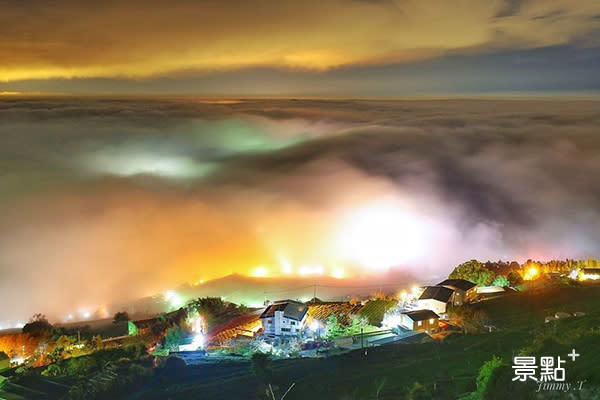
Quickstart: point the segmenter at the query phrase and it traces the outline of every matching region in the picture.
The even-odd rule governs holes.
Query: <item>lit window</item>
[[[418,321],[418,326],[421,326],[422,325],[422,321]]]
[[[434,324],[434,320],[432,317],[429,322],[431,323],[429,324]]]

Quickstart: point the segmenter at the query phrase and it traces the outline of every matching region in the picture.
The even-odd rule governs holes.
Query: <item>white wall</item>
[[[447,304],[443,302],[433,299],[421,299],[417,301],[418,309],[426,309],[434,311],[435,313],[439,315],[447,313],[446,312],[446,308]]]

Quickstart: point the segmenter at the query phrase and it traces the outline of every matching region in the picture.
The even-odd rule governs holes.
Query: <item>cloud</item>
[[[323,265],[326,273],[341,266],[350,275],[378,273],[390,264],[426,279],[447,274],[453,266],[466,259],[580,258],[597,255],[600,220],[600,197],[597,129],[600,119],[598,101],[518,100],[376,101],[252,100],[222,104],[181,100],[34,98],[7,97],[0,102],[0,291],[19,303],[0,318],[15,318],[41,311],[56,315],[82,307],[135,298],[191,281],[213,278],[235,272],[247,274],[260,265],[280,275],[284,258],[297,272],[301,266]],[[356,245],[356,237],[369,245]]]
[[[598,4],[584,0],[530,1],[525,2],[464,0],[452,2],[437,0],[357,1],[351,0],[313,1],[260,1],[254,2],[182,1],[175,7],[160,0],[119,2],[109,1],[96,5],[69,0],[62,0],[51,4],[43,1],[4,2],[0,23],[0,78],[5,81],[33,79],[97,77],[138,78],[156,76],[172,76],[259,67],[323,70],[345,66],[389,64],[437,57],[449,52],[478,52],[501,48],[508,49],[563,45],[581,41],[597,43],[598,21],[594,16],[600,13]]]

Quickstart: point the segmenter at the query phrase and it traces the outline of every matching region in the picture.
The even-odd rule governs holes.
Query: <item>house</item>
[[[452,298],[452,304],[458,306],[468,302],[472,300],[476,297],[477,293],[477,286],[476,284],[464,279],[447,279],[437,284],[436,286],[441,286],[449,288],[454,290],[454,294]]]
[[[423,331],[427,333],[433,333],[439,331],[439,315],[432,311],[427,309],[423,309],[421,310],[417,310],[405,312],[402,313],[400,322],[401,326],[407,329],[415,331]]]
[[[600,279],[600,268],[583,268],[580,273],[580,275],[579,280],[596,280]]]
[[[265,334],[278,336],[283,335],[294,335],[299,333],[306,323],[308,308],[305,304],[296,301],[288,300],[282,300],[274,303],[268,306],[260,316],[263,329]]]
[[[0,352],[0,371],[10,368],[10,359],[6,353],[2,352]]]
[[[454,290],[444,286],[431,286],[426,288],[417,301],[417,305],[416,309],[425,310],[431,310],[440,315],[446,313],[447,308],[447,304],[451,302]]]

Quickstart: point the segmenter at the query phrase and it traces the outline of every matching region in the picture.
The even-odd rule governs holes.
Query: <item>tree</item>
[[[510,282],[506,276],[502,275],[498,275],[495,279],[492,284],[494,286],[498,286],[505,287],[510,285]]]
[[[179,351],[179,344],[181,340],[183,331],[178,327],[173,327],[168,329],[167,333],[164,339],[164,347],[171,351]]]
[[[128,321],[131,319],[126,311],[122,311],[114,314],[113,321],[113,323],[123,322]]]
[[[350,323],[344,330],[344,336],[346,336],[358,334],[367,329],[369,325],[368,323],[368,319],[364,317],[354,316],[350,319]]]
[[[337,337],[344,336],[344,330],[338,316],[335,314],[331,314],[328,319],[325,329],[325,336],[328,338],[333,338]]]
[[[481,286],[487,286],[491,284],[495,278],[495,274],[491,271],[483,266],[484,265],[476,260],[471,260],[461,264],[455,268],[449,276],[449,278],[454,279],[464,279],[472,282],[477,284]]]
[[[482,393],[484,393],[487,386],[487,384],[495,370],[502,365],[502,358],[495,356],[493,356],[492,359],[485,362],[480,369],[478,376],[476,380],[478,389]]]
[[[33,315],[27,324],[23,325],[22,332],[26,334],[30,334],[34,336],[41,336],[49,334],[52,330],[53,326],[49,323],[45,315],[39,313]]]
[[[511,286],[516,286],[522,283],[523,281],[522,277],[521,276],[518,272],[512,271],[507,275],[508,282],[509,281]]]
[[[506,380],[504,379],[499,382],[497,378],[501,369],[506,368],[501,358],[493,355],[492,359],[485,362],[480,369],[477,378],[476,377],[477,390],[468,394],[469,395],[463,397],[464,400],[476,400],[494,398],[498,398],[494,395],[499,394],[501,399],[508,398],[511,396],[506,396]],[[500,387],[498,383],[502,383]],[[498,389],[502,387],[502,391]]]
[[[462,329],[464,334],[480,332],[486,320],[487,316],[483,311],[467,305],[456,307],[454,307],[448,310],[448,314],[452,323],[454,323]]]

